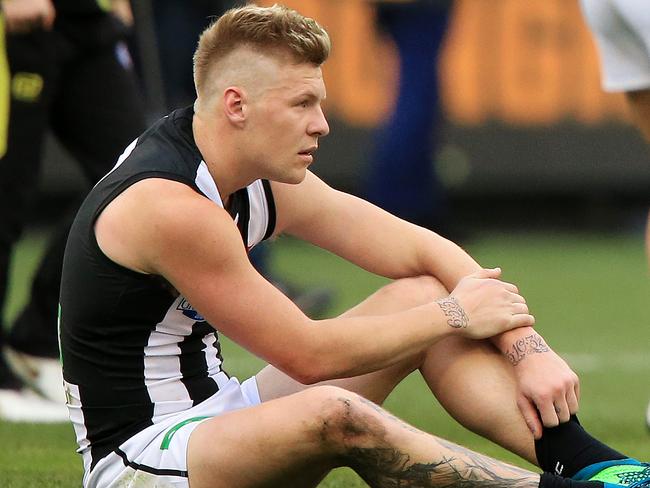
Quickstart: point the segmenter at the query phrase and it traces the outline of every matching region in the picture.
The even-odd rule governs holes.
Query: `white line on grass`
[[[609,354],[577,353],[575,352],[559,353],[569,364],[573,368],[582,372],[596,372],[605,370],[634,372],[633,371],[650,371],[650,353],[616,351],[615,353]]]

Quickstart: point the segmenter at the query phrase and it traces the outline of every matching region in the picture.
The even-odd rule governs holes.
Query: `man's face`
[[[298,64],[274,60],[271,67],[264,70],[267,78],[260,80],[261,85],[258,90],[251,92],[247,105],[247,152],[259,169],[262,177],[285,183],[300,183],[304,178],[307,167],[313,162],[313,154],[318,146],[319,137],[327,135],[330,130],[321,107],[326,94],[320,67],[310,64]]]

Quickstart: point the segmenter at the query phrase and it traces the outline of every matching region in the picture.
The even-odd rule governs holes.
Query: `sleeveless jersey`
[[[91,191],[80,208],[70,231],[65,254],[60,297],[59,334],[67,401],[86,471],[90,470],[99,460],[139,431],[173,413],[185,410],[213,395],[229,378],[224,371],[217,332],[163,277],[138,273],[118,265],[101,252],[95,238],[94,224],[101,211],[126,188],[145,178],[165,178],[185,184],[223,208],[219,192],[194,141],[191,126],[193,113],[191,108],[178,110],[160,120],[127,148],[114,168]],[[269,181],[258,180],[232,195],[229,210],[248,249],[272,234],[275,222],[275,209]]]

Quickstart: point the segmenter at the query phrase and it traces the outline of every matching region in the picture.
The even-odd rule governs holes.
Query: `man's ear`
[[[246,95],[243,89],[239,87],[228,87],[224,92],[223,99],[224,97],[224,112],[229,121],[238,125],[242,124],[246,118]]]

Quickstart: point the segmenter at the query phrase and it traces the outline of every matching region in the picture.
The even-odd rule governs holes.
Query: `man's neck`
[[[238,190],[247,186],[256,179],[246,174],[244,163],[237,158],[237,150],[231,138],[222,136],[217,123],[213,123],[208,117],[202,117],[196,114],[193,118],[192,128],[195,142],[207,166],[209,172],[216,185],[223,203],[225,207],[232,194]]]

